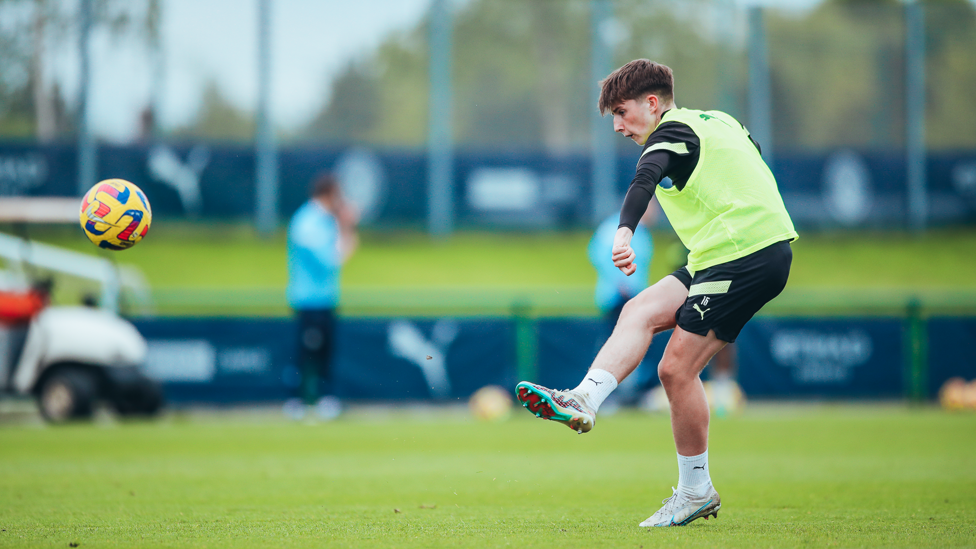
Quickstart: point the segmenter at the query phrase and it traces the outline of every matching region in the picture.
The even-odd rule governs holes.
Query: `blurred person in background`
[[[311,407],[324,419],[334,419],[342,410],[335,393],[332,365],[336,325],[336,308],[339,300],[341,267],[358,246],[357,228],[358,214],[353,206],[344,199],[339,181],[333,174],[327,173],[314,178],[310,188],[310,199],[296,211],[289,225],[287,243],[288,277],[287,298],[295,313],[298,327],[297,365],[300,375],[299,397],[286,402],[285,412],[292,417],[301,419]]]
[[[614,239],[619,223],[619,213],[615,213],[607,218],[597,227],[588,245],[588,257],[597,274],[597,280],[595,288],[595,302],[608,326],[611,331],[615,325],[625,303],[648,286],[649,272],[653,250],[653,245],[650,232],[647,227],[653,225],[656,219],[656,208],[648,207],[635,231],[631,244],[638,258],[634,262],[636,269],[632,276],[628,276],[619,270],[613,263],[612,258],[607,256],[606,250],[612,247]]]
[[[636,369],[649,347],[653,335],[669,329],[674,329],[657,370],[668,397],[679,472],[677,486],[656,513],[639,524],[644,527],[685,525],[701,517],[716,516],[722,502],[711,481],[708,466],[709,404],[699,374],[714,355],[729,343],[734,342],[747,320],[785,288],[792,259],[790,243],[798,237],[772,174],[761,157],[761,150],[744,126],[726,113],[677,108],[674,101],[674,82],[671,68],[640,58],[614,71],[601,84],[599,111],[612,113],[614,130],[644,147],[635,174],[621,208],[620,221],[610,252],[615,265],[628,276],[636,272],[635,252],[631,244],[639,219],[656,196],[676,233],[689,252],[686,266],[665,277],[626,303],[613,333],[576,389],[558,392],[529,382],[520,382],[515,390],[520,401],[537,416],[563,423],[580,433],[592,430],[599,407],[621,381]]]
[[[653,252],[653,244],[649,228],[657,220],[657,208],[652,206],[647,208],[636,229],[631,244],[637,257],[635,261],[636,269],[632,276],[627,276],[616,267],[611,258],[606,254],[606,250],[612,248],[614,239],[619,223],[619,213],[614,213],[601,222],[595,231],[588,245],[588,257],[597,274],[594,298],[604,320],[605,332],[601,333],[599,342],[601,346],[612,331],[626,302],[648,287],[650,265]],[[619,385],[614,395],[619,403],[627,403],[633,400],[638,386],[636,376],[632,376]]]
[[[716,415],[720,417],[726,416],[740,410],[744,404],[745,397],[736,380],[737,374],[737,356],[734,342],[730,343],[717,352],[709,363],[710,404]]]

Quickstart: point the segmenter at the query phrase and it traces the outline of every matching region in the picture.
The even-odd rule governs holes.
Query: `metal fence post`
[[[271,67],[271,22],[272,0],[258,0],[258,98],[256,128],[256,161],[255,174],[256,178],[255,207],[256,224],[260,234],[267,235],[273,233],[277,226],[278,180],[278,159],[272,118],[270,111]]]
[[[717,88],[717,100],[718,110],[728,113],[739,119],[738,106],[735,95],[735,69],[732,62],[733,56],[738,55],[734,46],[734,40],[736,17],[736,7],[733,0],[717,0],[713,5],[713,12],[712,16],[715,20],[717,37],[721,46],[716,56]]]
[[[525,380],[536,380],[538,372],[538,329],[537,320],[531,316],[531,306],[526,302],[520,301],[512,304],[512,316],[515,321],[516,367],[516,373],[520,381]]]
[[[591,121],[590,134],[591,148],[592,222],[597,225],[615,209],[614,185],[616,180],[616,165],[615,136],[610,126],[597,109],[601,89],[598,83],[611,72],[613,46],[613,6],[609,0],[590,0],[591,48]]]
[[[429,54],[430,66],[429,81],[430,85],[428,121],[428,231],[435,236],[446,236],[452,233],[454,218],[453,183],[453,151],[452,120],[453,114],[452,91],[452,17],[450,0],[433,0],[429,21]]]
[[[80,7],[80,26],[79,39],[80,61],[80,79],[78,97],[79,107],[78,122],[78,162],[77,167],[78,171],[77,190],[80,197],[96,183],[97,173],[97,155],[96,144],[91,131],[89,98],[90,94],[91,66],[90,40],[93,14],[93,0],[82,0]]]
[[[750,7],[748,12],[749,30],[749,87],[748,91],[749,101],[749,130],[762,149],[762,156],[768,166],[772,169],[774,162],[774,146],[773,139],[770,73],[763,8],[758,6]]]
[[[925,139],[925,106],[926,102],[925,83],[925,35],[923,6],[916,1],[905,5],[906,89],[906,143],[908,194],[908,206],[910,226],[914,231],[921,232],[926,229],[928,204],[925,167],[926,162]]]
[[[906,306],[905,335],[905,389],[908,400],[915,403],[924,402],[928,397],[928,363],[927,359],[928,353],[927,322],[923,315],[921,303],[917,298],[913,298]]]

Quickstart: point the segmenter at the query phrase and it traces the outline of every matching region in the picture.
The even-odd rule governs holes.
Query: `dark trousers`
[[[630,298],[621,298],[612,308],[604,313],[604,322],[607,329],[607,338],[615,327],[624,306]]]
[[[332,375],[332,360],[335,339],[336,317],[334,309],[305,309],[307,310],[295,310],[298,322],[298,359],[297,364],[302,380],[299,390],[299,395],[306,404],[314,404],[320,396],[332,394],[334,390]]]

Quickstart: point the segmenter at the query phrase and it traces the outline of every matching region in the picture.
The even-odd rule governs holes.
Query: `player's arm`
[[[620,221],[614,240],[612,255],[614,265],[628,276],[637,270],[634,261],[636,255],[629,245],[640,219],[648,207],[653,196],[656,185],[661,181],[670,161],[669,154],[661,150],[655,150],[642,156],[635,176],[631,183],[621,208]]]
[[[630,245],[634,231],[649,205],[656,187],[665,176],[682,179],[679,189],[697,164],[700,141],[688,125],[674,122],[668,122],[658,127],[646,143],[635,174],[621,207],[620,222],[614,241],[612,256],[615,265],[628,276],[637,270],[633,262],[636,256]]]
[[[343,201],[337,209],[335,216],[339,230],[338,247],[339,259],[340,263],[345,263],[352,254],[358,247],[359,241],[356,227],[359,221],[359,213],[355,206],[348,202]]]

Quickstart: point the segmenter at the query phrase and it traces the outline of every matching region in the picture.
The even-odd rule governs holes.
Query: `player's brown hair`
[[[331,173],[321,173],[312,180],[309,190],[310,197],[315,198],[332,194],[339,189],[339,182],[335,175]]]
[[[636,99],[646,94],[655,94],[662,100],[667,102],[673,100],[673,74],[670,68],[664,65],[653,62],[647,59],[637,59],[626,64],[614,71],[601,82],[601,92],[598,106],[602,115],[607,114],[618,103],[632,99]]]

